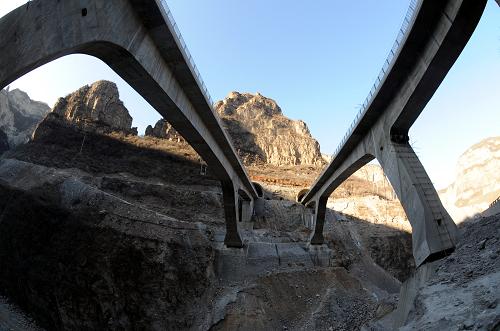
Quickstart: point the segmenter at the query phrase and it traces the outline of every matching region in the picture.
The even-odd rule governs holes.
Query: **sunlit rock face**
[[[489,204],[497,198],[500,194],[500,136],[485,139],[469,148],[458,160],[456,171],[456,178],[454,183],[444,190],[439,192],[442,200],[447,209],[456,222],[460,222],[469,217],[472,217],[488,208]]]
[[[11,90],[0,90],[0,129],[7,135],[8,144],[11,148],[15,147],[28,141],[36,126],[50,110],[47,104],[40,102],[31,100],[27,94],[19,89]]]
[[[70,94],[64,98],[59,98],[53,108],[52,113],[79,127],[93,131],[119,131],[131,134],[136,134],[137,130],[131,127],[132,123],[132,118],[120,98],[116,84],[112,82],[102,80],[96,82],[91,85],[87,85]]]
[[[307,126],[303,121],[290,119],[284,116],[281,109],[274,100],[263,96],[259,93],[255,94],[231,92],[225,99],[216,103],[215,108],[221,118],[235,146],[245,163],[267,163],[275,165],[321,165],[325,163],[321,153],[319,144],[311,135]]]

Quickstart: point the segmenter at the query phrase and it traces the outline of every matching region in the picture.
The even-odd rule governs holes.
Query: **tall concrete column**
[[[238,230],[239,210],[239,199],[238,188],[236,188],[232,182],[222,181],[222,185],[224,208],[226,223],[226,233],[225,237],[224,242],[227,247],[234,247],[239,248],[243,247],[243,243],[240,235]]]
[[[375,154],[385,173],[392,185],[404,209],[412,227],[412,237],[413,253],[417,267],[424,262],[441,256],[453,250],[457,239],[457,227],[443,206],[434,187],[421,163],[406,139],[399,143],[390,141],[376,149]]]
[[[314,216],[315,221],[314,224],[314,232],[311,238],[310,243],[313,245],[322,245],[324,242],[324,238],[323,231],[326,213],[326,206],[328,197],[321,196],[318,200],[314,202],[314,211],[315,209]]]

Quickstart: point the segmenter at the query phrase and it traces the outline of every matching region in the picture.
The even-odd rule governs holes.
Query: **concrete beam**
[[[257,198],[257,194],[246,172],[210,104],[203,94],[191,67],[159,0],[109,0],[105,1],[91,0],[35,0],[23,5],[0,19],[0,50],[0,89],[30,71],[62,56],[78,53],[86,54],[99,58],[107,64],[154,107],[191,145],[206,162],[213,173],[221,180],[223,187],[236,187],[238,191],[243,191],[250,200]],[[227,233],[230,238],[239,237],[237,227],[238,211],[234,210],[236,218],[228,217],[227,221],[234,224],[227,227],[234,233]],[[223,200],[233,200],[231,195]],[[231,239],[230,243],[238,241]]]

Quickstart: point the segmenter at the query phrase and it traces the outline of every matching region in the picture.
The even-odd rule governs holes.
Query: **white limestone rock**
[[[500,136],[485,139],[466,150],[459,158],[456,169],[456,175],[454,183],[444,190],[439,192],[441,200],[452,217],[458,224],[467,218],[473,217],[486,210],[495,199],[500,196],[500,153]]]
[[[11,148],[27,142],[38,124],[51,109],[47,104],[33,100],[24,92],[18,89],[11,90],[5,89],[0,91],[0,129],[8,136],[8,143]]]

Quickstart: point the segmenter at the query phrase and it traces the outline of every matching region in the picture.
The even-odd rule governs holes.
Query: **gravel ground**
[[[500,214],[474,220],[467,223],[461,228],[462,236],[455,252],[443,260],[443,262],[437,269],[435,276],[428,281],[425,287],[421,288],[407,322],[401,330],[500,330],[500,226],[499,228]]]
[[[9,303],[7,299],[1,296],[0,297],[0,331],[43,331],[32,320],[15,306]]]

